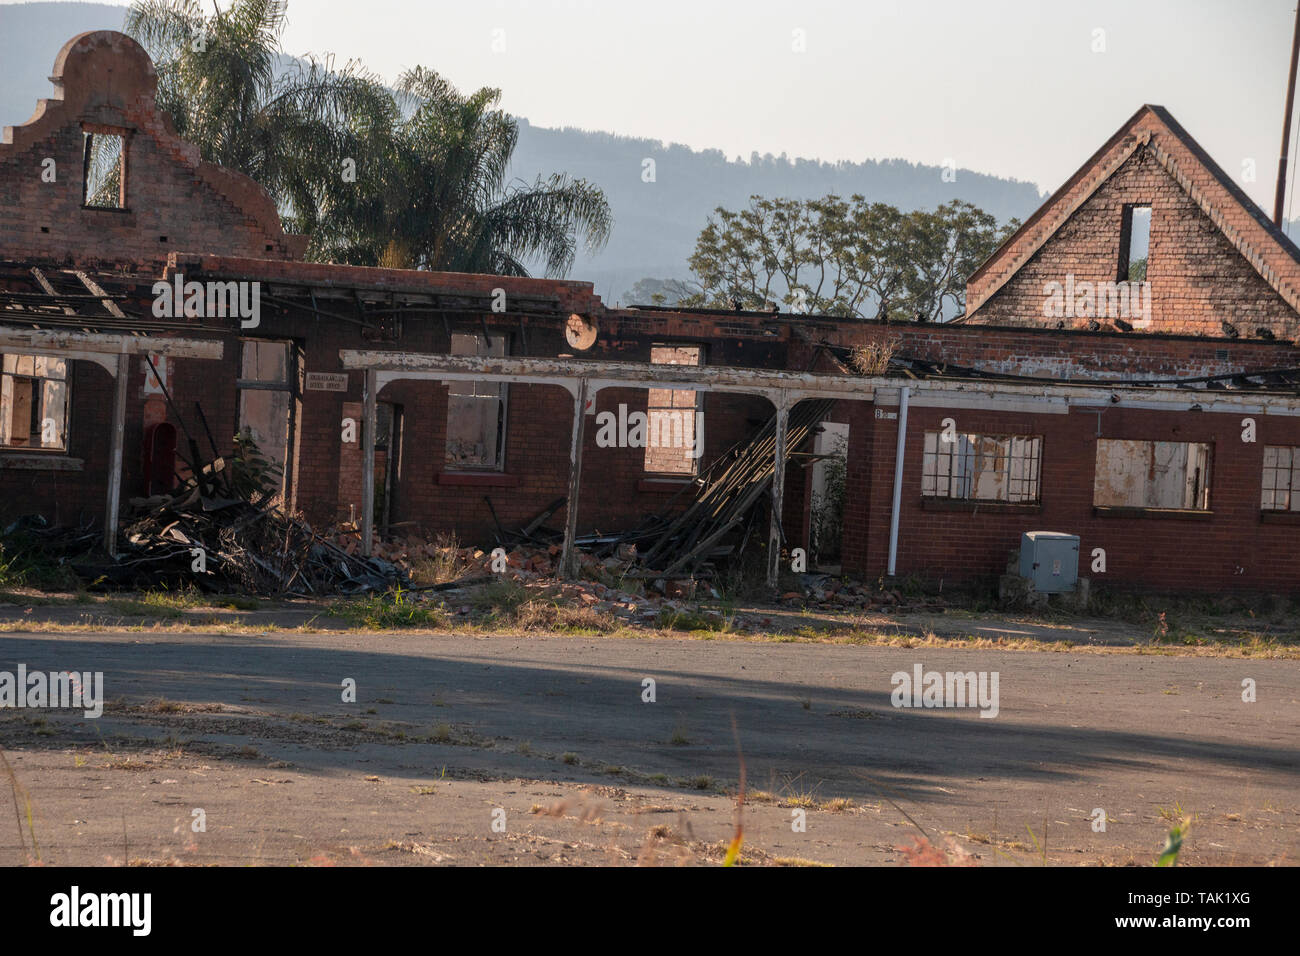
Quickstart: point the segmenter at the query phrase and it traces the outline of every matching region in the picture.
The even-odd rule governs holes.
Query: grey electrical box
[[[1036,591],[1046,593],[1072,592],[1076,589],[1080,540],[1078,536],[1063,533],[1043,531],[1032,531],[1022,534],[1019,575],[1031,580]]]

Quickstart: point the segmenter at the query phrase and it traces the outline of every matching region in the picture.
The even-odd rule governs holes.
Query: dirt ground
[[[742,824],[741,864],[897,864],[920,834],[974,865],[1151,864],[1174,823],[1190,819],[1180,864],[1291,865],[1300,857],[1300,668],[1287,653],[1211,653],[1193,644],[1152,646],[1147,629],[1107,619],[1060,622],[964,614],[894,616],[870,626],[889,640],[811,640],[820,618],[765,607],[741,611],[731,633],[585,635],[357,630],[309,605],[279,605],[249,612],[195,610],[144,623],[107,606],[22,603],[0,607],[0,669],[103,671],[107,704],[99,720],[71,711],[0,709],[0,733],[19,812],[0,816],[0,863],[358,864],[362,865],[719,863]],[[975,709],[900,709],[891,704],[892,674],[928,670],[997,672],[1001,680],[998,716],[984,720]],[[1241,699],[1245,679],[1255,681],[1256,701]],[[356,701],[342,700],[347,680],[356,681]]]

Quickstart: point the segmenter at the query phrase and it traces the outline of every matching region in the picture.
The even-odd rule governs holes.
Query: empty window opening
[[[401,476],[401,460],[404,411],[403,406],[378,400],[376,408],[374,512],[380,527],[386,534],[392,517],[392,503],[394,487]]]
[[[119,134],[83,132],[84,146],[83,205],[89,208],[126,209],[126,171],[125,138]]]
[[[811,502],[810,515],[810,537],[814,559],[818,568],[837,567],[841,556],[845,485],[849,430],[847,423],[821,422],[813,443],[813,454],[817,457],[809,470]]]
[[[293,385],[292,343],[260,340],[246,340],[242,343],[240,376],[238,380],[239,430],[242,439],[254,443],[256,456],[249,464],[265,476],[265,487],[283,492],[286,464],[289,459],[294,390]]]
[[[1264,452],[1261,509],[1265,511],[1300,511],[1300,447],[1286,446],[1266,446]]]
[[[1124,209],[1121,233],[1121,258],[1119,276],[1120,281],[1142,282],[1146,280],[1149,252],[1151,217],[1151,205],[1126,205]]]
[[[651,388],[647,390],[647,429],[644,468],[647,473],[680,476],[693,476],[698,470],[703,439],[699,393],[694,390]],[[651,364],[698,366],[702,364],[703,350],[700,346],[658,345],[651,348]]]
[[[508,389],[507,383],[478,381],[452,381],[448,385],[447,433],[445,455],[446,466],[454,470],[502,470],[504,465],[505,418]],[[476,333],[454,333],[451,337],[451,355],[505,357],[508,353],[508,336],[487,336]]]
[[[1210,444],[1201,443],[1098,439],[1093,503],[1097,506],[1209,511],[1209,493],[1211,458]]]
[[[67,380],[67,360],[50,356],[5,354],[2,358],[0,378],[0,447],[44,451],[66,451],[69,396]]]
[[[1035,503],[1039,501],[1042,440],[1036,436],[997,436],[974,434],[957,434],[949,441],[944,441],[944,432],[925,432],[922,477],[922,496],[927,497],[1010,503]]]

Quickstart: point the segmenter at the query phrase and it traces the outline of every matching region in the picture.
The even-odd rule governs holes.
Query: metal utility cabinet
[[[1046,593],[1062,593],[1075,591],[1077,581],[1080,540],[1077,535],[1045,531],[1031,531],[1023,533],[1021,542],[1019,572],[1022,577],[1030,579],[1036,591]]]

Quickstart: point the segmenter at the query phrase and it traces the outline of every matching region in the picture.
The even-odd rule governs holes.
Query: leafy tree
[[[629,305],[678,306],[685,300],[696,294],[698,290],[690,283],[675,279],[659,279],[647,277],[639,280],[621,297],[621,301]]]
[[[699,288],[684,304],[700,307],[763,309],[779,302],[794,311],[849,317],[879,316],[940,321],[946,313],[963,308],[966,279],[1018,224],[1014,220],[1001,228],[991,215],[959,199],[930,211],[921,210],[905,213],[892,206],[853,195],[848,200],[832,195],[812,200],[752,198],[748,206],[735,212],[719,207],[703,228],[689,262]]]
[[[967,202],[955,200],[928,214],[913,214],[915,221],[914,247],[919,253],[914,262],[914,269],[908,273],[908,295],[910,303],[929,321],[941,321],[947,304],[956,314],[964,310],[967,279],[1006,239],[1020,224],[1014,220],[1000,228],[995,217]]]

